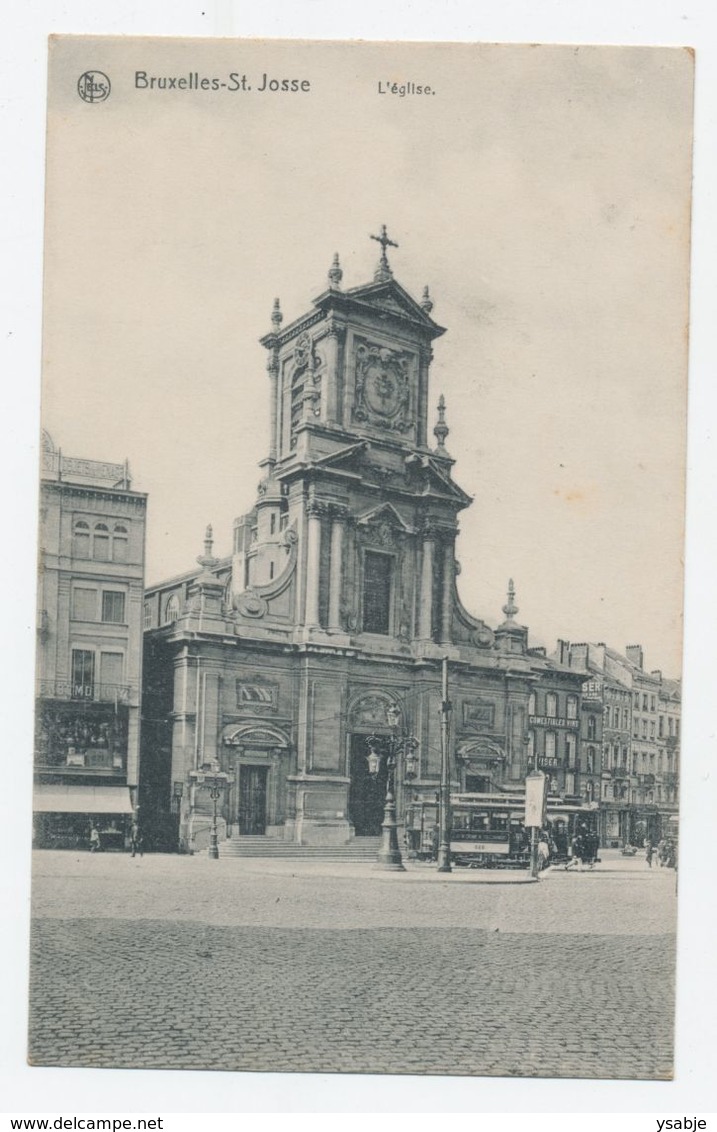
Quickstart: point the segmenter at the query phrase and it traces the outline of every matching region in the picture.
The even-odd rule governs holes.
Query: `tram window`
[[[470,815],[470,827],[472,831],[479,832],[487,831],[489,819],[487,814],[474,813]]]
[[[491,828],[495,831],[505,831],[508,827],[508,819],[506,815],[502,814],[494,814],[492,819]]]
[[[452,825],[455,830],[467,830],[469,823],[469,814],[464,812],[456,812],[454,811],[452,819]]]

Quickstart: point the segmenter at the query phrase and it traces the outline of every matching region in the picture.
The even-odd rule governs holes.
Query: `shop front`
[[[129,788],[125,786],[91,785],[40,784],[35,786],[33,797],[33,844],[35,848],[54,849],[90,849],[92,829],[96,829],[99,836],[99,849],[106,851],[122,851],[128,846],[132,827],[133,809]]]

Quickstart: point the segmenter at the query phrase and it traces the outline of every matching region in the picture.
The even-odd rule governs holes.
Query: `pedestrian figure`
[[[541,831],[539,835],[538,844],[538,866],[541,871],[548,866],[550,855],[550,847],[547,832]]]
[[[92,825],[90,833],[90,852],[96,852],[101,850],[101,841],[99,832],[95,825]]]
[[[139,831],[135,828],[132,828],[130,841],[131,857],[134,858],[138,852],[141,858],[143,856],[143,838]]]
[[[585,850],[582,835],[577,831],[572,839],[571,845],[572,855],[565,868],[566,872],[574,865],[578,866],[580,871],[582,871]]]
[[[648,838],[645,843],[645,859],[649,868],[651,868],[652,864],[653,852],[654,852],[651,840]]]

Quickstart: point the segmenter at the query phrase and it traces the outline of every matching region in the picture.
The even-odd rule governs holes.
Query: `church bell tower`
[[[432,317],[433,303],[427,286],[417,302],[393,276],[387,248],[398,248],[383,226],[373,238],[381,247],[372,282],[344,290],[338,253],[329,267],[327,285],[306,313],[285,326],[278,298],[274,301],[270,331],[260,341],[267,351],[271,403],[269,448],[255,510],[235,528],[234,594],[248,588],[269,599],[272,584],[281,576],[295,543],[296,585],[293,620],[306,639],[332,638],[336,645],[386,637],[405,649],[412,641],[446,645],[452,640],[457,513],[472,501],[451,479],[453,461],[444,445],[448,432],[445,401],[440,397],[433,447],[428,442],[429,376],[433,341],[446,332]]]

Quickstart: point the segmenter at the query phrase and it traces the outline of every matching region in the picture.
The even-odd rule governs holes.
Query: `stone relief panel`
[[[362,338],[357,338],[354,359],[354,402],[352,412],[352,420],[390,431],[404,433],[411,429],[415,423],[411,410],[411,391],[413,372],[413,355],[406,351],[394,350]]]
[[[475,699],[462,702],[462,716],[463,726],[466,730],[477,731],[492,730],[495,726],[496,707],[494,703],[487,700]]]
[[[254,713],[268,713],[275,712],[278,708],[278,702],[279,688],[278,684],[264,680],[259,677],[251,679],[237,679],[236,684],[236,706],[243,711],[250,711]]]

